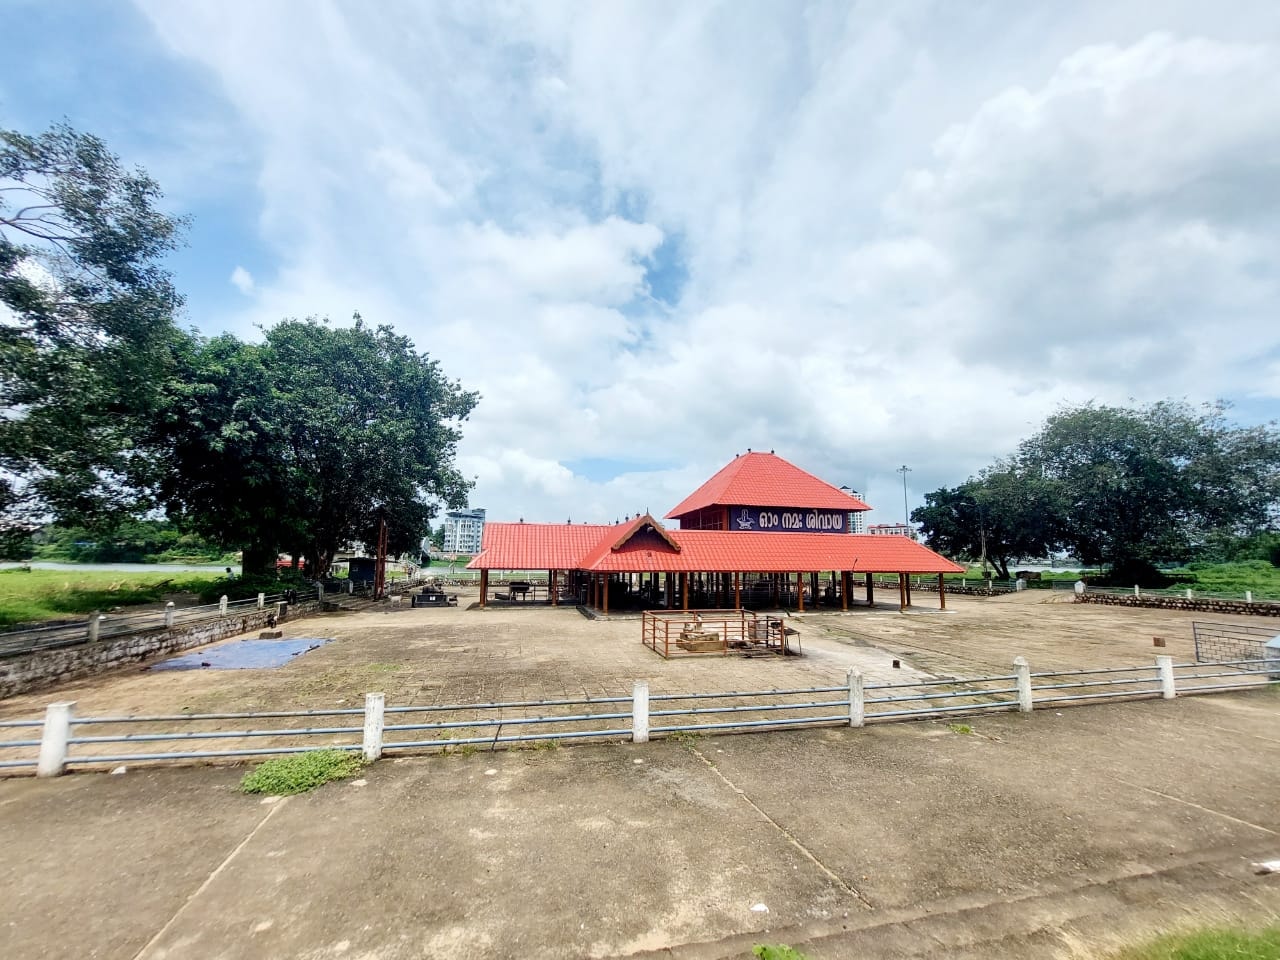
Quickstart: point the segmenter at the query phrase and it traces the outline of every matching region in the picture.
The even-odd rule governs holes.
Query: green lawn
[[[158,602],[168,593],[204,591],[221,578],[215,573],[153,573],[121,574],[111,571],[77,571],[0,569],[0,626],[29,622],[87,615],[95,610],[105,611],[118,607]]]
[[[1137,947],[1127,949],[1113,955],[1109,960],[1280,960],[1280,926],[1272,926],[1256,932],[1227,929],[1209,929],[1192,933],[1167,936]]]

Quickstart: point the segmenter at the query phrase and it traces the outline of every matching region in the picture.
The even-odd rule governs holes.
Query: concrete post
[[[316,586],[317,594],[317,602],[323,604],[324,596],[324,588],[323,583],[317,582]]]
[[[1252,590],[1246,590],[1245,594],[1245,598],[1246,602],[1251,603],[1253,602],[1252,594]]]
[[[227,595],[222,595],[219,599],[219,616],[225,617],[227,615],[228,603],[228,599]]]
[[[47,706],[38,757],[37,777],[51,777],[60,775],[64,772],[67,758],[72,714],[76,701],[51,703]]]
[[[1018,656],[1013,662],[1015,670],[1019,709],[1020,712],[1031,712],[1033,708],[1032,689],[1030,667],[1025,657]]]
[[[348,595],[352,595],[354,591],[354,582],[348,579],[346,583],[346,592]]]
[[[88,623],[88,639],[90,643],[96,642],[99,638],[100,624],[105,617],[94,611],[90,616]]]
[[[367,693],[365,701],[363,740],[363,756],[366,761],[378,760],[382,754],[385,710],[385,693]]]
[[[1172,657],[1167,655],[1156,656],[1156,661],[1161,687],[1161,695],[1163,699],[1174,699],[1176,695],[1176,688]]]
[[[650,726],[649,711],[649,684],[645,681],[635,681],[633,685],[632,721],[633,743],[644,743],[649,741]]]
[[[164,614],[164,624],[166,628],[173,628],[175,620],[175,604],[172,600],[166,603]]]
[[[865,720],[865,705],[864,678],[860,671],[855,668],[849,668],[846,673],[849,692],[849,726],[854,727],[863,727]]]
[[[1140,596],[1140,589],[1139,585],[1135,584],[1133,589],[1135,598]]]
[[[1193,592],[1191,588],[1186,588],[1185,593],[1185,597],[1188,601],[1193,599]]]
[[[283,622],[286,617],[287,607],[287,603],[282,601],[277,603],[277,623]]]
[[[265,605],[265,593],[259,592],[257,596],[257,608],[260,610],[264,609]]]

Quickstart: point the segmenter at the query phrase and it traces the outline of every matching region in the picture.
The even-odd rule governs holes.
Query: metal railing
[[[1176,664],[1164,655],[1152,664],[1110,668],[1033,672],[1021,657],[1010,674],[968,678],[939,678],[892,684],[866,684],[861,673],[851,669],[841,685],[743,691],[650,693],[647,682],[635,682],[631,695],[518,701],[387,707],[383,693],[367,694],[365,707],[225,714],[78,717],[71,703],[50,703],[44,717],[0,721],[0,735],[15,737],[0,742],[0,770],[55,775],[70,766],[96,767],[145,762],[213,761],[324,750],[359,751],[370,761],[388,753],[450,752],[601,739],[647,741],[650,737],[772,730],[839,724],[859,727],[868,723],[966,716],[1105,702],[1256,689],[1280,680],[1280,660],[1243,659],[1229,662]],[[209,742],[218,749],[187,749],[185,744]],[[155,749],[162,743],[180,748]]]

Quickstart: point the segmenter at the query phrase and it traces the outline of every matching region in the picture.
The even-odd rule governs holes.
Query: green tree
[[[171,519],[225,545],[243,547],[246,571],[266,570],[281,548],[307,558],[316,574],[325,574],[340,543],[353,538],[374,544],[379,519],[387,520],[391,552],[414,549],[428,527],[435,502],[463,505],[469,486],[453,463],[460,427],[479,398],[444,376],[439,365],[387,326],[370,328],[357,316],[352,327],[332,327],[316,319],[285,321],[266,331],[262,344],[244,344],[229,336],[197,343],[183,357],[183,374],[172,384],[164,416],[158,419],[155,443],[167,449],[158,491]]]
[[[911,520],[920,525],[923,536],[930,547],[955,558],[975,562],[984,560],[992,565],[1000,579],[1010,578],[1010,564],[1022,558],[1044,556],[1053,547],[1054,519],[1045,484],[1022,477],[1011,464],[1000,464],[953,489],[944,488],[925,495],[925,506],[912,511]]]
[[[172,321],[182,302],[160,260],[177,244],[184,221],[159,211],[160,189],[142,169],[126,170],[100,140],[62,124],[36,137],[0,130],[0,408],[0,510],[6,530],[30,528],[51,514],[67,522],[113,522],[145,501],[146,458],[138,443],[142,425],[153,414],[160,387],[169,374],[173,343],[181,336]]]
[[[1255,533],[1275,523],[1280,502],[1280,435],[1274,425],[1243,427],[1228,422],[1222,403],[1196,408],[1182,402],[1164,401],[1142,407],[1126,408],[1089,404],[1052,415],[1037,434],[1021,445],[1015,462],[1023,477],[1037,477],[1047,486],[1055,508],[1058,543],[1087,564],[1110,564],[1116,579],[1140,583],[1156,563],[1185,560],[1216,533],[1227,531],[1237,536]]]

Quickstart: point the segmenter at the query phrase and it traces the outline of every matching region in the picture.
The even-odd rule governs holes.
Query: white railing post
[[[1139,585],[1135,584],[1133,589],[1135,598],[1140,596],[1140,589]]]
[[[1032,688],[1030,671],[1030,667],[1025,657],[1019,656],[1013,662],[1015,670],[1019,709],[1020,712],[1031,712],[1033,708]]]
[[[632,737],[633,743],[644,743],[649,741],[650,728],[649,707],[649,686],[647,681],[635,681],[633,685],[632,710]]]
[[[228,599],[227,595],[222,595],[219,600],[219,615],[224,617],[227,615],[228,603]]]
[[[1186,588],[1185,593],[1185,599],[1189,600],[1193,600],[1193,592],[1191,588]]]
[[[864,678],[860,671],[855,668],[848,668],[847,673],[847,679],[849,694],[849,726],[854,727],[863,727],[865,720],[865,703]]]
[[[257,608],[260,610],[264,609],[265,605],[265,593],[259,592],[257,595]]]
[[[317,602],[323,604],[324,596],[324,588],[323,583],[317,582],[316,586],[317,592]]]
[[[1163,655],[1155,657],[1159,675],[1161,690],[1162,699],[1174,699],[1176,695],[1176,686],[1173,662],[1172,656]]]
[[[88,623],[88,639],[90,643],[98,641],[101,620],[104,619],[97,611],[91,613]]]
[[[37,770],[37,777],[49,777],[61,775],[65,771],[72,714],[76,701],[51,703],[47,706],[38,757]]]
[[[282,601],[276,603],[277,610],[276,612],[277,624],[283,622],[286,617],[287,603]]]
[[[385,693],[367,693],[365,701],[363,740],[363,756],[366,761],[375,761],[382,755],[385,706]]]
[[[1245,598],[1246,602],[1251,603],[1253,602],[1252,591],[1247,589],[1245,593]]]
[[[166,628],[172,628],[175,622],[176,610],[174,601],[168,601],[166,605],[164,613],[164,624]]]

